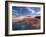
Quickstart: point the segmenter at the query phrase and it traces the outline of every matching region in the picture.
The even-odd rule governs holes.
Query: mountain
[[[13,17],[13,22],[20,23],[25,23],[27,25],[36,26],[34,27],[39,27],[40,25],[40,19],[34,17],[28,16],[13,16],[12,19]]]

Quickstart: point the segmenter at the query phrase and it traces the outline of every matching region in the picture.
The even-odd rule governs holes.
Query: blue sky
[[[12,9],[12,15],[17,16],[17,15],[20,16],[32,16],[36,15],[36,16],[40,15],[40,7],[25,7],[13,6]]]

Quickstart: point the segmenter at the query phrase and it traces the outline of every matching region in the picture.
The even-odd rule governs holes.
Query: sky
[[[16,6],[12,6],[12,15],[17,16],[40,16],[40,7],[22,7]]]

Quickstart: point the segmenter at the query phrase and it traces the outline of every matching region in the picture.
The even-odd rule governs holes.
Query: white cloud
[[[27,8],[28,11],[32,12],[32,14],[36,12],[30,8]]]
[[[13,9],[13,13],[16,15],[19,15],[18,11]]]
[[[40,11],[36,13],[36,14],[40,14]]]

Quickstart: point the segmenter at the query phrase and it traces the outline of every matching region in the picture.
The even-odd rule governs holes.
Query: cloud
[[[13,9],[13,14],[18,15],[19,15],[18,11]]]
[[[40,11],[37,11],[37,12],[29,7],[27,8],[26,6],[26,10],[22,8],[18,9],[20,10],[16,9],[18,10],[14,9],[11,11],[13,11],[13,15],[14,15],[17,16],[15,15],[19,16],[21,15],[22,16],[35,16],[33,15],[38,16],[40,15]],[[28,10],[28,11],[27,12],[27,10]],[[24,12],[23,13],[23,11],[24,11]]]
[[[40,10],[39,12],[36,13],[39,14],[40,14]]]
[[[27,9],[30,13],[30,15],[40,16],[40,11],[36,12],[37,11],[30,9],[32,8],[27,8]]]
[[[30,8],[28,8],[26,9],[32,13],[32,14],[36,12]]]

